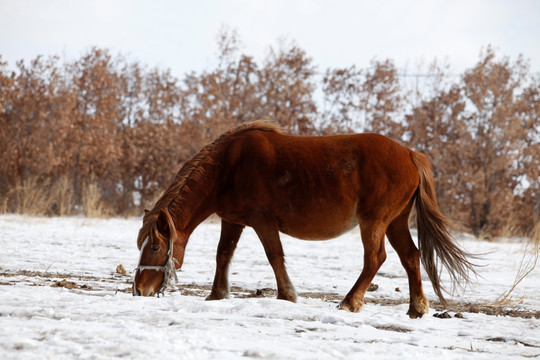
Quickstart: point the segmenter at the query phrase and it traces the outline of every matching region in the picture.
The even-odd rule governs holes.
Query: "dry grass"
[[[111,213],[110,209],[107,207],[102,199],[100,189],[92,177],[89,182],[84,185],[82,196],[82,206],[84,214],[85,215],[90,218],[101,218],[109,216]]]
[[[540,254],[540,221],[538,221],[530,235],[529,240],[525,247],[514,282],[509,290],[500,295],[498,299],[493,304],[497,306],[508,306],[513,300],[512,294],[516,287],[529,275],[530,275],[537,265]]]
[[[66,174],[53,184],[51,188],[51,195],[54,201],[54,214],[61,216],[72,215],[74,211],[75,207],[75,196],[71,181]]]
[[[76,203],[75,193],[70,178],[66,175],[56,180],[44,179],[37,177],[30,177],[26,179],[18,186],[8,192],[0,201],[0,212],[22,214],[33,216],[62,216],[73,215],[81,212],[88,217],[108,217],[112,212],[103,200],[97,183],[91,179],[84,185],[82,194],[81,207],[76,207]]]
[[[29,177],[23,181],[17,186],[9,191],[4,198],[2,206],[4,212],[12,212],[20,214],[25,214],[33,216],[44,215],[48,212],[52,205],[53,201],[49,191],[50,184],[50,180],[41,180],[37,177]]]
[[[521,223],[520,219],[516,217],[516,216],[513,212],[502,227],[500,231],[499,235],[504,238],[523,237],[529,237],[530,234],[523,230],[523,227],[519,225]]]
[[[476,236],[478,240],[492,242],[494,239],[491,233],[491,230],[487,227],[483,227]]]
[[[0,214],[5,214],[9,212],[8,209],[8,196],[6,195],[2,195],[0,199]]]
[[[533,244],[537,247],[540,247],[540,221],[539,219],[536,223],[531,235],[531,239]]]
[[[0,213],[11,213],[24,214],[34,216],[40,216],[56,214],[59,215],[69,215],[73,207],[73,193],[67,185],[67,177],[54,182],[49,179],[42,179],[36,176],[32,176],[27,178],[14,188],[9,191],[2,199],[0,206]]]

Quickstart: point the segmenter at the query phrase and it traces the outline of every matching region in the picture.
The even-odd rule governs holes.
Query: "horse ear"
[[[144,209],[144,213],[145,215],[149,213],[150,211],[148,209]]]
[[[162,231],[162,232],[168,230],[169,226],[168,219],[166,213],[163,211],[165,210],[160,210],[157,220],[158,229]]]

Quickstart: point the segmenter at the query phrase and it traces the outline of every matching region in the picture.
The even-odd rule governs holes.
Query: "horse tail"
[[[419,184],[415,196],[415,202],[417,214],[417,224],[419,248],[422,262],[432,284],[434,290],[443,305],[448,306],[441,290],[448,291],[441,283],[438,259],[449,273],[452,283],[452,289],[456,286],[462,287],[470,282],[470,272],[475,273],[474,265],[467,259],[472,256],[459,246],[451,234],[452,224],[450,220],[440,212],[436,200],[436,196],[434,188],[434,180],[431,165],[427,157],[423,154],[411,151],[411,158],[418,171],[419,177]]]

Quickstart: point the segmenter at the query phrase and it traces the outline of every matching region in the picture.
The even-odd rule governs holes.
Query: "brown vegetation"
[[[39,57],[28,63],[20,60],[12,70],[0,60],[0,211],[60,215],[79,213],[95,216],[102,214],[140,214],[144,207],[150,207],[180,166],[203,146],[233,126],[258,119],[274,119],[289,133],[308,135],[372,131],[390,136],[427,155],[434,164],[438,198],[442,211],[476,234],[524,233],[531,230],[540,212],[540,79],[529,72],[528,63],[521,57],[514,61],[497,55],[489,46],[481,52],[477,63],[458,77],[448,75],[446,68],[435,63],[425,73],[423,85],[408,91],[406,82],[412,78],[400,73],[391,60],[373,61],[367,69],[355,67],[319,71],[309,56],[297,44],[284,42],[271,49],[261,63],[240,51],[238,35],[225,29],[218,38],[219,49],[215,68],[176,79],[168,70],[150,69],[103,49],[93,48],[76,60],[66,63],[58,57]]]

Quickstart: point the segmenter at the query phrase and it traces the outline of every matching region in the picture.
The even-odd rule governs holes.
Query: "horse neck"
[[[200,176],[189,177],[185,179],[185,184],[183,184],[167,207],[167,209],[172,218],[173,222],[172,226],[175,226],[177,236],[174,242],[173,256],[176,260],[176,268],[178,269],[182,267],[186,247],[191,234],[199,224],[216,211],[212,206],[213,202],[209,200],[213,193],[215,171],[215,166],[209,166],[209,169],[205,169]],[[173,184],[169,190],[175,188]]]
[[[216,182],[218,169],[209,163],[199,165],[206,167],[197,174],[189,177],[185,180],[185,184],[180,191],[176,198],[171,204],[169,210],[177,225],[178,230],[183,233],[188,237],[195,229],[198,225],[216,211],[214,204],[211,200],[213,196]]]

